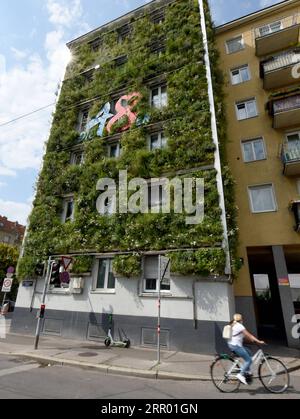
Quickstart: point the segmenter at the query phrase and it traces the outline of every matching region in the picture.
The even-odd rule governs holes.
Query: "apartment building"
[[[228,128],[227,158],[236,182],[236,199],[239,210],[238,224],[240,237],[239,252],[243,265],[235,284],[236,305],[238,311],[244,313],[249,329],[257,330],[261,337],[285,342],[292,347],[299,347],[299,336],[296,332],[296,314],[300,314],[300,94],[300,0],[288,0],[223,25],[217,28],[217,42],[221,57],[221,64],[224,71]]]
[[[118,330],[124,331],[133,344],[154,347],[157,343],[158,255],[167,255],[171,260],[171,280],[161,283],[161,344],[164,348],[212,353],[221,340],[222,327],[232,318],[234,304],[225,234],[224,212],[221,207],[222,183],[217,181],[217,162],[219,158],[211,127],[211,117],[198,0],[154,0],[146,5],[69,43],[72,59],[66,74],[51,131],[22,258],[18,270],[19,278],[24,280],[20,287],[11,330],[34,333],[36,325],[36,313],[41,303],[44,278],[36,279],[36,264],[50,258],[61,261],[62,256],[74,258],[71,273],[54,271],[47,291],[46,312],[42,330],[44,334],[104,341],[111,319],[113,331],[118,337]],[[167,203],[163,188],[164,182],[175,178],[180,181],[204,179],[205,201],[205,215],[202,223],[185,222],[188,213],[162,211]],[[126,170],[130,182],[139,177],[138,185],[151,185],[149,196],[141,195],[133,202],[136,213],[116,212],[116,200],[114,194],[101,201],[100,192],[120,185]],[[212,29],[207,3],[204,1],[212,56],[217,56],[212,37]],[[149,212],[139,213],[139,201],[148,201]],[[217,84],[215,100],[219,111],[222,105]],[[102,178],[113,180],[103,188]]]
[[[0,216],[0,243],[4,243],[7,244],[14,246],[21,246],[25,231],[25,227],[20,224],[17,222],[13,222],[8,220],[7,217]]]

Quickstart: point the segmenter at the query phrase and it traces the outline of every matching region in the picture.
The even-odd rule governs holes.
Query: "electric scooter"
[[[122,330],[123,336],[122,338],[120,330],[119,328],[119,341],[114,340],[114,339],[111,332],[111,328],[109,328],[108,335],[105,340],[104,343],[106,347],[110,347],[110,346],[114,347],[129,348],[131,343],[129,339],[128,339],[123,331]]]

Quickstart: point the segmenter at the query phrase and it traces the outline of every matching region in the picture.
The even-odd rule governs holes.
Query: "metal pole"
[[[53,264],[56,262],[52,261],[51,263],[51,256],[48,261],[47,270],[46,274],[44,287],[41,305],[45,304],[46,299],[46,295],[48,286],[51,276]],[[37,350],[38,348],[40,334],[41,324],[41,318],[39,315],[38,319],[36,331],[34,349]]]
[[[231,275],[232,273],[230,257],[230,253],[228,235],[228,230],[226,217],[226,213],[224,193],[221,162],[220,155],[219,142],[215,107],[213,85],[212,83],[211,66],[209,54],[209,49],[206,25],[206,21],[203,0],[198,0],[199,4],[200,12],[200,17],[203,40],[203,43],[205,51],[205,62],[206,72],[208,87],[208,93],[210,106],[211,118],[211,123],[213,140],[215,145],[215,167],[217,174],[217,183],[218,191],[220,199],[220,205],[222,212],[222,216],[221,216],[223,227],[223,247],[226,254],[226,274]]]
[[[160,340],[161,324],[160,326],[161,318],[161,257],[159,254],[158,261],[158,317],[157,336],[157,362],[159,365],[161,360],[160,347]]]
[[[2,315],[5,299],[6,301],[6,296],[7,294],[5,291],[4,296],[2,303],[1,309],[1,313]]]

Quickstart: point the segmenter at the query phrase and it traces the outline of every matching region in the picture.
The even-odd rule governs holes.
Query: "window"
[[[266,185],[262,185],[249,187],[249,192],[250,198],[252,213],[271,212],[276,211],[277,207],[276,205],[274,189],[272,184],[268,184]]]
[[[108,157],[112,158],[116,158],[120,157],[121,153],[121,147],[119,143],[115,143],[108,146]]]
[[[117,30],[118,36],[118,42],[121,43],[125,41],[130,35],[131,31],[131,29],[130,25],[127,24]]]
[[[259,28],[259,34],[261,37],[280,31],[282,28],[282,23],[281,21],[277,21]]]
[[[243,141],[242,144],[244,160],[246,162],[251,162],[266,159],[266,155],[264,142],[262,138],[259,138],[251,140]]]
[[[101,47],[103,42],[102,40],[103,39],[99,37],[97,38],[88,44],[90,45],[92,51],[95,52],[99,51]]]
[[[75,151],[77,152],[73,152],[71,156],[71,164],[73,165],[77,165],[79,166],[83,164],[84,160],[84,152],[82,151]]]
[[[99,261],[97,277],[96,284],[95,288],[98,290],[115,290],[115,277],[112,271],[112,266],[113,260],[111,259],[100,259]]]
[[[165,148],[167,144],[167,139],[162,131],[157,133],[151,134],[149,138],[149,148],[151,151]]]
[[[121,68],[127,63],[128,59],[127,55],[124,55],[119,57],[114,60],[115,66],[117,68]]]
[[[243,36],[239,36],[237,37],[227,41],[226,43],[227,51],[228,54],[234,53],[244,49],[244,43]]]
[[[151,90],[151,106],[158,109],[162,109],[163,107],[167,106],[168,102],[167,91],[167,86],[163,85],[165,86],[160,86],[156,87]]]
[[[158,292],[159,283],[158,282],[158,256],[148,256],[150,257],[145,257],[144,262],[144,291],[147,292]],[[164,292],[169,292],[170,290],[170,285],[165,285],[161,284],[161,291]]]
[[[236,106],[237,118],[239,121],[255,117],[258,115],[257,107],[255,99],[250,99],[250,100],[243,102],[236,103]]]
[[[157,24],[162,24],[165,20],[165,10],[163,9],[158,9],[151,13],[150,18],[152,22],[152,23]]]
[[[294,133],[290,133],[286,135],[287,139],[288,151],[292,151],[296,149],[296,150],[300,150],[300,132],[296,132]]]
[[[63,208],[62,221],[64,223],[65,223],[69,221],[73,221],[74,219],[74,212],[75,208],[74,203],[74,197],[64,198]]]
[[[89,109],[87,108],[80,110],[78,121],[78,131],[80,132],[84,132],[86,128],[87,124],[89,120]]]
[[[232,85],[236,85],[250,80],[250,74],[249,67],[250,66],[246,65],[232,70],[231,71],[231,75]]]
[[[155,40],[154,40],[149,44],[150,52],[159,56],[160,56],[165,52],[166,48],[165,43],[165,39],[163,38]]]

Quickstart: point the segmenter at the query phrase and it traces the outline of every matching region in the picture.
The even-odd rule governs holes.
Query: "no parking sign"
[[[5,278],[3,284],[2,288],[2,292],[7,293],[11,292],[12,285],[13,283],[13,279],[11,278]]]

